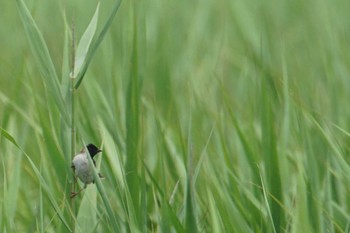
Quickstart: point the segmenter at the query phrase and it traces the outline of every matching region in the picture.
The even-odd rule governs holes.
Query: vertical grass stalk
[[[265,167],[267,179],[267,187],[272,196],[268,201],[270,205],[271,213],[273,220],[273,226],[277,233],[282,232],[284,219],[284,214],[283,210],[277,200],[283,203],[281,176],[279,169],[279,156],[277,150],[277,145],[275,133],[274,122],[274,116],[273,109],[271,101],[272,101],[269,90],[271,90],[268,82],[271,81],[269,76],[263,76],[261,80],[261,104],[262,108],[261,115],[261,121],[263,137],[262,144],[264,157],[266,158]]]
[[[70,161],[72,160],[75,154],[75,110],[74,112],[75,106],[74,101],[75,89],[75,85],[74,81],[75,77],[74,75],[75,63],[75,28],[74,23],[73,21],[72,28],[72,42],[71,49],[72,47],[71,62],[71,71],[70,78],[71,84],[70,88],[71,94],[71,157]],[[75,175],[73,170],[72,170],[71,177],[73,177],[73,182],[71,186],[71,192],[75,192],[75,188],[76,180]],[[76,207],[75,202],[72,198],[71,201],[71,208],[75,217],[76,214]],[[73,232],[75,232],[74,221],[73,215],[72,217],[72,226]],[[69,162],[67,166],[70,166]]]
[[[135,214],[137,223],[136,224],[141,231],[146,231],[144,217],[146,215],[145,211],[146,207],[141,208],[144,191],[141,187],[142,181],[143,178],[139,175],[140,170],[144,167],[139,165],[143,159],[139,149],[140,141],[140,96],[142,87],[142,83],[140,79],[142,75],[142,71],[144,59],[142,54],[143,44],[142,46],[144,33],[142,23],[142,15],[139,14],[140,10],[139,2],[133,2],[132,10],[133,20],[133,33],[132,50],[130,72],[126,103],[127,108],[126,111],[126,119],[127,134],[126,145],[127,155],[126,170],[128,174],[126,178],[132,201],[132,206],[128,211],[129,216]]]

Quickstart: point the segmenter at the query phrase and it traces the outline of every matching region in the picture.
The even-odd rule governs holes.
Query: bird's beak
[[[98,152],[102,152],[102,150],[100,149],[98,149]]]

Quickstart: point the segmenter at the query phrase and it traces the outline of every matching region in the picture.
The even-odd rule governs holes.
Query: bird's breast
[[[89,162],[87,158],[85,153],[81,153],[77,155],[76,155],[73,160],[72,162],[75,168],[75,173],[76,175],[83,183],[88,184],[93,182],[93,176],[92,171],[90,167]]]

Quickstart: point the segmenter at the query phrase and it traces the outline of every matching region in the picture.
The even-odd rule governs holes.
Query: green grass
[[[350,110],[347,106],[350,98],[350,66],[348,9],[350,5],[346,0],[326,1],[180,1],[165,1],[155,0],[143,3],[135,1],[70,1],[1,1],[0,7],[7,10],[1,15],[0,39],[1,43],[0,66],[0,232],[231,232],[235,233],[278,232],[350,232]],[[97,156],[98,169],[106,178],[96,182],[73,200],[69,198],[73,179],[70,167],[72,156],[89,142],[102,146],[103,152]]]

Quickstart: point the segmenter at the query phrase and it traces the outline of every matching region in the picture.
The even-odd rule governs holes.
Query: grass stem
[[[75,134],[76,136],[75,127],[75,86],[74,88],[75,82],[74,83],[75,78],[74,74],[75,62],[75,25],[73,20],[72,27],[72,37],[71,66],[71,73],[70,78],[71,84],[70,88],[71,92],[71,158],[70,162],[72,160],[75,154]],[[75,190],[76,178],[74,173],[72,169],[71,171],[72,171],[73,182],[71,186],[71,193],[76,191]],[[71,201],[71,207],[75,217],[76,213],[76,205],[74,199],[71,198],[70,203]],[[73,215],[72,217],[72,226],[73,232],[75,232],[74,221]],[[70,164],[69,162],[69,166],[71,166]]]

